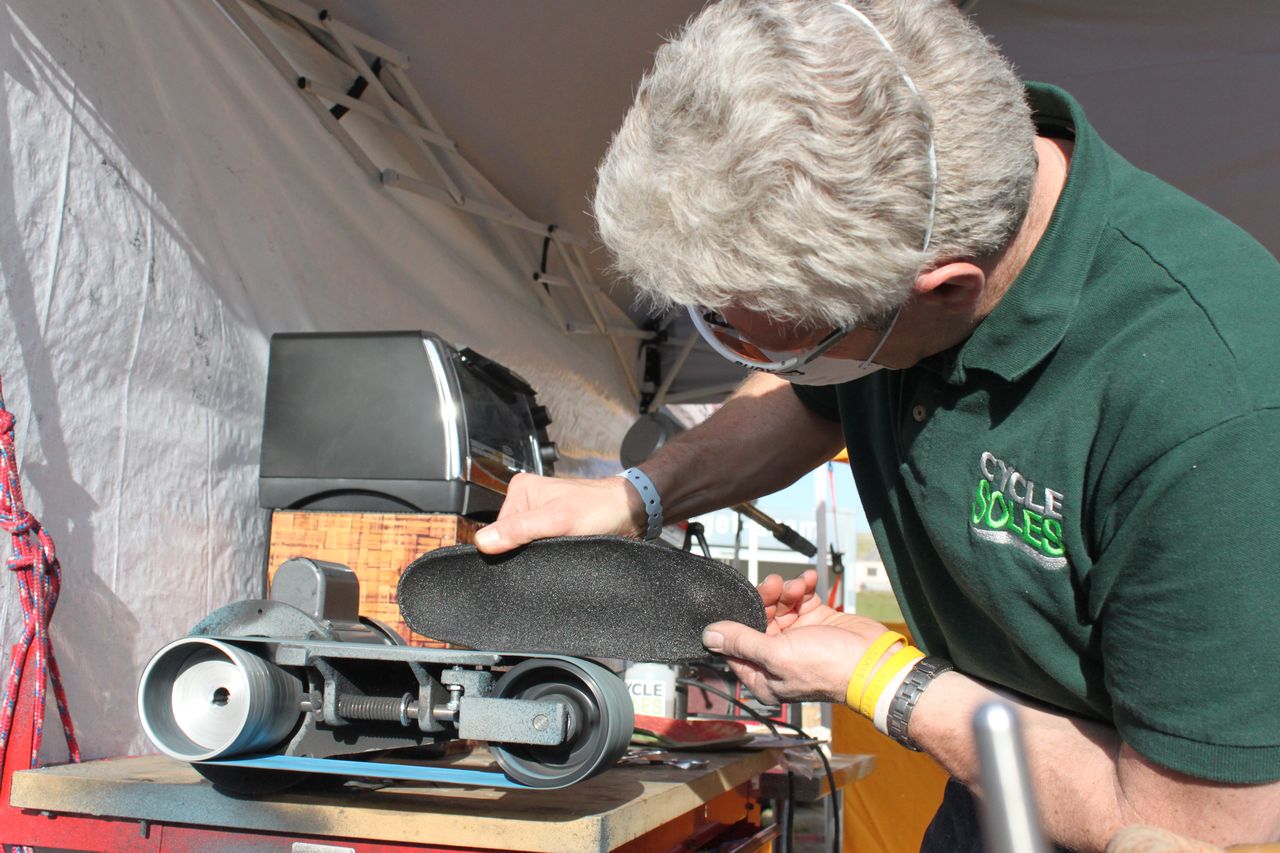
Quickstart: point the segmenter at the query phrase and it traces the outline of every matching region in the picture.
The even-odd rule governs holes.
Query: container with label
[[[679,719],[684,715],[683,691],[678,688],[676,682],[678,667],[657,663],[629,663],[623,676],[636,714]]]

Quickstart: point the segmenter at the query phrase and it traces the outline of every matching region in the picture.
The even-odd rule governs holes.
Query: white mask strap
[[[847,10],[869,28],[886,50],[894,57],[903,80],[910,89],[920,100],[926,116],[930,115],[927,106],[910,76],[906,72],[896,52],[881,32],[866,15],[848,3],[837,2],[836,5]],[[931,126],[926,118],[928,164],[931,183],[931,194],[922,250],[927,250],[930,245],[935,216],[937,189],[937,167]]]
[[[882,348],[888,340],[904,307],[900,306],[895,312],[888,326],[885,330],[876,346],[868,356],[859,365],[860,369],[865,369],[872,365],[874,360]]]

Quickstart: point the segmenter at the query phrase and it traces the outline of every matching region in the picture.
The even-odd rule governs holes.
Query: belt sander
[[[611,537],[549,539],[495,559],[467,545],[424,554],[403,572],[397,595],[405,622],[422,634],[472,648],[427,649],[408,646],[391,630],[358,614],[359,588],[354,572],[343,566],[305,558],[287,560],[274,575],[270,598],[233,602],[206,616],[188,635],[161,648],[145,668],[139,687],[139,711],[145,732],[162,752],[192,764],[214,784],[240,794],[264,793],[317,773],[551,789],[566,787],[611,767],[625,753],[634,725],[630,697],[620,677],[588,657],[652,661],[686,660],[706,656],[698,637],[706,623],[729,618],[763,630],[765,619],[759,596],[741,575],[719,562],[653,545]],[[453,769],[349,759],[397,748],[441,745],[455,739],[486,742],[501,772],[460,775]]]

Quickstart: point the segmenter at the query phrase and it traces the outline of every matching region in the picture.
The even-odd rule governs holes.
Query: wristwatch
[[[900,744],[909,749],[918,752],[923,750],[907,734],[909,720],[918,701],[927,686],[939,675],[954,670],[953,663],[939,657],[925,657],[917,663],[899,687],[889,707],[886,725],[887,734]]]

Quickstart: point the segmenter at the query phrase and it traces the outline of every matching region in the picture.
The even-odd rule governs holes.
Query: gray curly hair
[[[856,5],[893,48],[887,51],[873,30],[834,0],[727,0],[708,7],[659,51],[600,167],[593,207],[600,236],[613,255],[615,267],[656,307],[683,304],[749,307],[781,320],[817,325],[858,325],[880,321],[906,302],[916,275],[933,261],[985,256],[1005,246],[1024,218],[1037,165],[1033,127],[1023,89],[1010,65],[974,26],[946,0],[857,0]],[[937,192],[932,239],[923,245],[933,193]],[[937,188],[930,177],[928,153],[931,135],[936,156]]]

